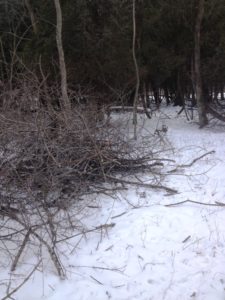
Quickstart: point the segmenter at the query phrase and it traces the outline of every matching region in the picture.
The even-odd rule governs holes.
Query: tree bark
[[[206,105],[206,104],[203,97],[202,82],[201,73],[201,59],[200,52],[201,30],[201,26],[204,13],[204,0],[199,0],[198,3],[197,14],[195,28],[195,39],[194,60],[194,69],[195,77],[194,75],[195,84],[194,82],[195,87],[196,99],[198,108],[199,120],[200,128],[201,128],[208,124]]]
[[[58,51],[59,59],[60,70],[61,80],[61,88],[62,98],[60,102],[61,109],[63,110],[67,117],[69,117],[71,112],[71,103],[68,96],[67,85],[67,74],[63,48],[62,39],[62,13],[60,4],[60,0],[54,0],[55,5],[57,22],[56,25],[56,39]]]

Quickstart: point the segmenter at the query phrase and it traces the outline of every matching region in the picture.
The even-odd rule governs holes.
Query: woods
[[[97,230],[101,235],[116,224],[100,222],[97,227],[83,221],[82,211],[91,215],[88,209],[99,209],[98,204],[86,201],[89,196],[104,195],[114,200],[130,187],[144,188],[163,193],[161,197],[178,196],[180,185],[172,185],[168,178],[185,175],[185,169],[190,168],[207,156],[215,155],[215,151],[199,147],[192,158],[188,151],[188,160],[179,163],[179,148],[175,149],[167,138],[169,129],[165,121],[172,122],[184,111],[189,122],[193,119],[194,111],[198,116],[198,128],[205,128],[214,119],[225,122],[225,9],[224,0],[132,0],[128,1],[114,0],[0,0],[0,188],[0,235],[1,251],[7,259],[9,271],[13,273],[24,259],[26,249],[35,249],[36,263],[22,285],[39,269],[46,255],[53,266],[55,273],[62,279],[66,279],[67,273],[61,260],[64,245],[75,237],[86,238],[86,234]],[[161,114],[160,108],[180,106],[176,115]],[[178,199],[177,204],[169,203],[166,207],[189,203],[204,205],[203,201]],[[6,288],[7,294],[4,299],[10,298],[18,289],[11,289],[10,281]],[[130,203],[127,196],[126,201],[133,209],[141,208]],[[139,179],[139,174],[148,175],[148,179]],[[147,118],[151,125],[150,129],[144,126]],[[130,111],[133,115],[132,126],[128,117]],[[218,201],[211,206],[225,206]],[[112,119],[109,114],[120,112]],[[126,214],[120,211],[116,218]],[[71,247],[75,250],[80,241]],[[153,121],[152,116],[159,119]],[[142,198],[146,198],[144,190]]]
[[[68,87],[73,90],[91,88],[95,94],[99,105],[108,104],[123,103],[132,105],[135,92],[136,78],[132,52],[132,38],[133,30],[132,3],[128,1],[65,1],[61,3],[62,15],[62,41],[55,39],[56,21],[60,19],[53,1],[13,1],[8,0],[0,3],[3,18],[1,20],[1,48],[0,59],[1,81],[4,86],[13,81],[12,90],[19,88],[15,78],[21,77],[25,70],[31,71],[41,80],[40,67],[46,77],[45,84],[50,86],[59,81],[59,77],[67,72]],[[155,102],[159,105],[162,97],[166,98],[167,103],[173,103],[177,105],[183,105],[185,98],[192,97],[195,104],[195,93],[199,95],[196,89],[201,76],[202,94],[204,104],[214,101],[219,93],[223,96],[224,83],[223,79],[225,72],[223,65],[225,49],[224,35],[225,37],[224,6],[222,0],[200,2],[192,1],[161,0],[159,1],[136,1],[136,39],[135,43],[137,60],[140,76],[140,86],[139,93],[144,90],[153,95]],[[58,60],[58,49],[64,47],[66,69],[62,73],[62,59]],[[67,102],[66,107],[70,105],[64,90],[63,101]],[[9,73],[13,66],[14,71],[12,80]],[[205,13],[200,16],[200,5]],[[201,112],[203,107],[198,100],[198,105]],[[202,71],[199,76],[196,68]]]

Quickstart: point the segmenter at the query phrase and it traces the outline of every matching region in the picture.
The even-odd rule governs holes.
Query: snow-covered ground
[[[109,299],[120,300],[178,300],[182,299],[215,300],[225,300],[225,206],[202,205],[207,204],[225,203],[225,127],[213,120],[207,128],[200,130],[195,122],[188,122],[183,114],[178,117],[176,108],[170,107],[156,113],[151,120],[147,120],[143,115],[139,115],[139,125],[145,138],[163,125],[168,127],[167,133],[161,133],[163,150],[160,157],[174,159],[179,166],[193,162],[192,166],[180,167],[163,178],[163,184],[180,192],[176,194],[170,194],[166,192],[142,187],[128,186],[128,190],[122,190],[110,195],[94,195],[83,201],[88,201],[89,206],[79,212],[78,219],[88,229],[96,229],[84,235],[77,236],[63,244],[60,249],[62,262],[66,270],[67,279],[61,281],[56,274],[50,260],[44,259],[45,267],[41,266],[31,277],[12,297],[17,300],[91,300],[105,300]],[[8,269],[2,269],[5,263],[1,262],[0,277],[0,298],[5,297],[5,285],[12,278],[12,285],[10,289],[19,284],[33,267],[34,261],[30,253],[25,262],[18,267],[14,275],[10,275]],[[150,173],[146,172],[138,177],[146,183],[153,177]],[[183,202],[172,207],[165,205]],[[187,200],[201,203],[184,202]],[[203,155],[202,159],[193,160]]]

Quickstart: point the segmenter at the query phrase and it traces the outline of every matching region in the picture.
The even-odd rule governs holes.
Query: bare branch
[[[184,201],[178,202],[165,205],[166,207],[170,207],[179,205],[187,203],[192,203],[201,205],[206,206],[218,206],[216,207],[221,206],[221,207],[225,206],[225,203],[217,202],[213,204],[209,203],[205,203],[197,201],[190,200],[186,200]]]
[[[213,154],[216,152],[213,150],[211,151],[210,151],[192,160],[190,163],[186,164],[177,165],[175,169],[171,170],[170,173],[172,173],[176,171],[181,168],[191,167],[192,166],[198,161],[208,155]]]
[[[167,192],[174,194],[178,193],[178,191],[174,189],[161,185],[148,184],[139,182],[130,181],[121,179],[111,176],[107,175],[107,178],[115,182],[119,183],[132,185],[144,187],[149,188],[155,189],[164,190]]]
[[[12,272],[15,271],[17,265],[23,251],[29,239],[30,231],[30,229],[29,229],[26,234],[21,246],[15,258],[11,267],[11,270]]]

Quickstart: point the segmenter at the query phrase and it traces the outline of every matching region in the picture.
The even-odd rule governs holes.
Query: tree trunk
[[[147,109],[150,107],[148,101],[149,103],[148,99],[148,95],[146,85],[146,83],[144,79],[141,86],[141,100],[144,111],[147,117],[147,118],[151,119],[151,114],[149,110]]]
[[[224,95],[224,86],[222,85],[220,86],[221,100],[224,101],[225,100]]]
[[[184,94],[182,84],[181,85],[180,71],[178,71],[177,74],[176,91],[174,102],[174,106],[184,106]]]
[[[37,34],[38,29],[37,28],[37,23],[35,19],[35,16],[34,11],[31,5],[30,0],[25,0],[25,6],[26,6],[30,16],[32,26],[34,34]]]
[[[198,3],[198,7],[196,20],[195,29],[195,39],[194,60],[194,67],[195,77],[194,75],[195,85],[196,99],[198,108],[199,120],[200,128],[201,128],[208,124],[208,121],[206,111],[206,104],[203,97],[202,85],[201,70],[201,63],[200,50],[201,30],[201,25],[204,13],[204,0],[199,0]]]
[[[61,79],[61,88],[62,98],[60,102],[61,109],[62,109],[66,116],[67,117],[69,117],[71,112],[71,104],[68,96],[67,87],[67,75],[65,62],[63,46],[62,41],[62,13],[61,9],[60,2],[59,0],[54,0],[55,5],[57,22],[56,25],[56,38],[58,51]]]
[[[170,100],[169,91],[167,86],[164,86],[164,88],[163,86],[164,94],[166,101],[167,107],[170,103]]]
[[[133,116],[134,134],[134,138],[136,141],[137,137],[137,111],[138,97],[140,82],[140,78],[138,65],[137,63],[135,47],[136,43],[136,17],[135,15],[136,11],[135,6],[136,2],[137,1],[133,0],[133,7],[132,12],[133,12],[132,16],[133,26],[133,37],[132,50],[133,60],[135,68],[136,78],[136,83],[134,99],[133,106]]]
[[[159,89],[157,85],[157,83],[156,85],[153,81],[152,83],[152,87],[155,103],[156,106],[158,110],[160,106],[159,92]]]

